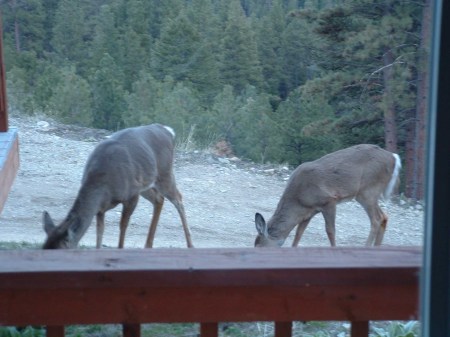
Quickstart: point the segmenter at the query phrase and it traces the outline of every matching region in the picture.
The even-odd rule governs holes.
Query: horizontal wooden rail
[[[74,324],[95,324],[124,323],[124,336],[139,336],[139,324],[155,322],[200,322],[202,336],[217,336],[217,322],[275,321],[275,336],[291,336],[291,321],[328,320],[351,321],[353,336],[367,336],[369,320],[409,320],[418,318],[418,281],[421,262],[421,249],[417,247],[385,248],[338,248],[214,249],[81,250],[57,251],[29,250],[0,251],[0,325],[48,325],[48,336],[63,336],[62,326]]]

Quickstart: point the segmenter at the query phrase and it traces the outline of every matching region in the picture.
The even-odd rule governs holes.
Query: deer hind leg
[[[152,248],[157,226],[163,206],[164,202],[164,196],[156,190],[152,188],[145,191],[140,194],[148,200],[153,204],[153,213],[151,222],[145,246],[145,248]]]
[[[97,249],[101,248],[103,235],[104,231],[105,224],[104,223],[105,213],[103,212],[99,212],[96,216],[96,231],[97,235],[96,240],[96,247]]]
[[[370,246],[374,245],[376,246],[381,245],[384,235],[386,229],[387,221],[387,217],[381,209],[377,203],[371,204],[369,205],[361,203],[365,210],[370,220],[371,228],[369,236],[366,242],[366,246]]]
[[[388,219],[387,215],[380,209],[381,215],[381,221],[379,230],[375,239],[375,241],[374,245],[377,246],[381,245],[386,229],[387,225]]]
[[[193,248],[193,246],[190,232],[186,218],[184,206],[182,201],[182,197],[181,193],[177,189],[174,177],[172,173],[170,176],[166,177],[166,181],[159,181],[158,188],[160,192],[165,197],[172,203],[177,210],[182,223],[185,235],[188,248]]]
[[[173,188],[166,196],[173,205],[174,205],[178,212],[181,220],[185,235],[188,249],[189,248],[193,248],[195,246],[193,246],[190,232],[186,218],[184,206],[182,200],[182,196],[175,186]]]
[[[136,207],[139,197],[139,195],[136,195],[129,200],[123,203],[123,207],[120,222],[120,230],[118,248],[123,248],[124,246],[125,235],[129,222],[130,218]]]

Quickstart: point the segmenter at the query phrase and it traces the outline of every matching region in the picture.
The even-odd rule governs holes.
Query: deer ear
[[[45,231],[47,234],[48,235],[54,230],[56,226],[55,225],[48,212],[44,211],[43,214],[43,227]]]
[[[266,223],[264,218],[260,213],[256,213],[255,216],[255,223],[256,229],[259,235],[266,237],[268,236],[268,231]]]

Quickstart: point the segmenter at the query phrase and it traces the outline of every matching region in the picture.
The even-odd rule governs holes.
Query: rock
[[[43,131],[48,131],[50,126],[50,124],[46,121],[40,121],[36,123],[37,127]]]

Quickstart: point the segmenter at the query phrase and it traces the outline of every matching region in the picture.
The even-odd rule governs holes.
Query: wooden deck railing
[[[19,169],[19,149],[18,130],[12,128],[5,132],[0,132],[0,213],[2,212],[4,204],[5,204],[10,190],[13,184],[15,178]],[[0,118],[1,121],[1,115]]]
[[[275,321],[275,337],[291,336],[292,321],[328,320],[352,322],[351,336],[368,336],[369,320],[409,320],[418,318],[418,283],[421,261],[421,251],[419,247],[395,248],[294,248],[272,249],[199,249],[83,250],[61,251],[26,250],[0,251],[0,326],[47,325],[47,336],[63,336],[65,325],[123,323],[124,336],[140,336],[140,324],[156,322],[200,322],[201,337],[218,336],[217,322]]]

